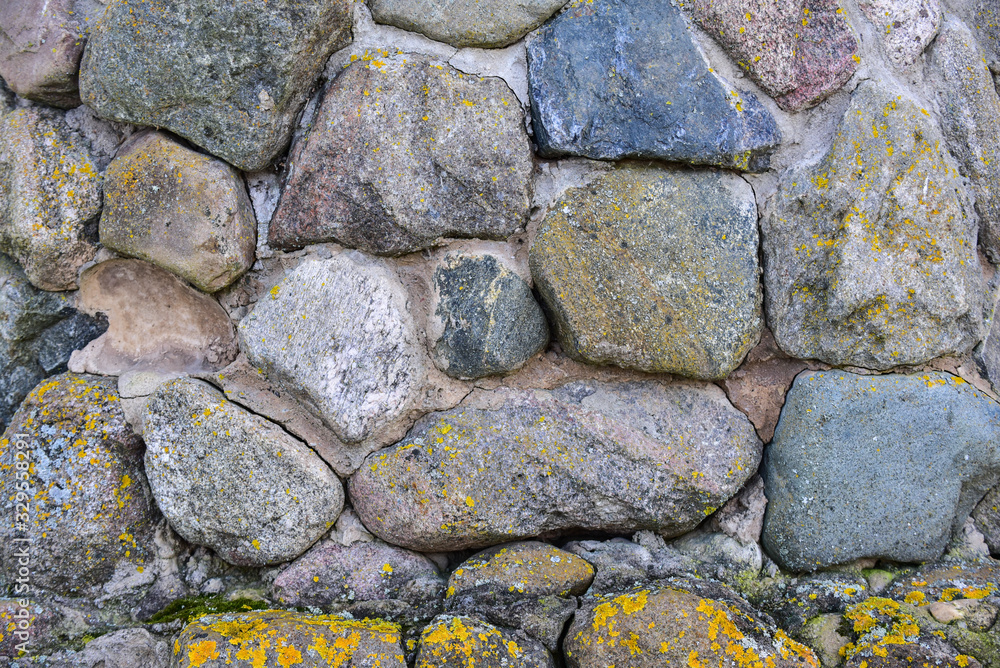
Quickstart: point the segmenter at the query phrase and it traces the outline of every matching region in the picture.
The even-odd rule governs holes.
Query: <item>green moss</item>
[[[213,614],[250,611],[268,608],[268,604],[264,601],[247,598],[238,598],[234,600],[228,600],[221,596],[195,597],[176,600],[171,603],[151,617],[146,623],[148,624],[167,623],[176,620],[181,620],[188,623],[208,614]]]

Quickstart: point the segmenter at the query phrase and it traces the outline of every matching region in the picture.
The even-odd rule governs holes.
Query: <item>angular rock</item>
[[[885,597],[919,607],[924,607],[936,602],[979,601],[1000,594],[1000,566],[994,560],[986,560],[977,563],[949,562],[925,565],[905,577],[895,579],[885,593]]]
[[[698,563],[667,545],[663,539],[650,532],[640,532],[636,534],[637,543],[618,537],[607,541],[584,541],[567,543],[565,549],[583,558],[594,566],[596,574],[588,595],[602,595],[629,590],[656,581],[676,576],[696,573]],[[656,540],[647,540],[654,535]]]
[[[784,174],[761,222],[763,237],[765,295],[768,320],[779,347],[796,358],[816,358],[833,365],[851,365],[882,370],[899,365],[921,363],[942,355],[966,352],[981,338],[984,287],[976,251],[976,226],[954,163],[943,147],[943,138],[924,109],[876,83],[867,82],[858,87],[839,126],[832,148],[818,163],[797,167]]]
[[[78,135],[71,131],[60,112],[39,107],[15,109],[0,115],[0,251],[11,255],[24,269],[31,283],[41,289],[55,291],[76,289],[79,268],[96,254],[96,222],[101,209],[101,181],[88,146]]]
[[[473,665],[480,668],[551,668],[555,665],[549,652],[536,641],[519,634],[493,626],[474,617],[441,615],[423,630],[415,668],[436,668],[446,666],[464,666]]]
[[[398,255],[434,245],[442,236],[505,239],[524,226],[531,196],[532,153],[518,99],[502,80],[464,74],[448,65],[418,54],[398,54],[381,60],[361,59],[339,74],[325,96],[308,138],[297,143],[291,155],[291,174],[269,228],[269,244],[275,248],[294,248],[325,240],[379,254]]]
[[[575,155],[599,159],[646,158],[713,165],[751,171],[767,170],[770,154],[782,140],[775,120],[752,93],[738,91],[711,69],[692,37],[682,12],[671,0],[575,0],[570,7],[534,34],[527,42],[528,73],[533,126],[540,153],[547,157]]]
[[[143,628],[129,628],[103,635],[88,642],[82,651],[76,652],[57,653],[50,658],[50,668],[150,668],[168,668],[171,654],[169,643],[164,640],[159,640]]]
[[[769,555],[783,567],[792,571],[813,570],[867,556],[902,562],[932,561],[942,554],[953,533],[960,530],[973,507],[1000,478],[1000,453],[998,449],[1000,406],[957,377],[944,374],[861,376],[844,372],[802,373],[792,386],[762,469],[768,502],[762,541]]]
[[[760,538],[767,501],[764,491],[764,483],[759,475],[754,475],[741,492],[730,500],[712,516],[709,526],[714,531],[723,533],[736,539],[743,544],[757,543]]]
[[[763,563],[762,551],[756,542],[743,543],[725,533],[699,529],[684,535],[671,543],[672,547],[697,563],[695,572],[701,576],[732,584],[754,580],[760,573]]]
[[[241,169],[252,172],[266,167],[288,146],[297,114],[301,111],[330,54],[349,43],[351,26],[350,3],[345,0],[261,0],[221,4],[211,0],[187,0],[172,4],[169,13],[155,4],[111,0],[99,23],[93,29],[81,62],[80,91],[83,101],[105,118],[170,130]]]
[[[445,4],[434,2],[417,2],[405,0],[373,0],[371,7],[372,14],[376,22],[423,34],[431,39],[458,47],[499,48],[508,46],[536,28],[566,4],[567,0],[504,0],[487,4],[472,0],[462,0]]]
[[[599,177],[588,187],[570,190],[549,210],[530,249],[530,266],[537,288],[553,315],[562,348],[571,357],[591,363],[609,364],[651,372],[666,372],[707,379],[725,378],[758,341],[762,327],[758,256],[757,212],[752,188],[738,176],[714,171],[688,172],[644,166],[624,166]]]
[[[820,615],[842,613],[849,607],[867,599],[872,593],[864,577],[856,573],[821,572],[816,574],[788,579],[779,577],[763,581],[770,584],[761,587],[749,598],[755,606],[771,615],[780,627],[796,637],[801,637],[810,620]]]
[[[471,255],[454,253],[447,256],[434,272],[435,307],[428,326],[428,337],[432,342],[432,355],[438,368],[454,377],[473,379],[515,370],[544,349],[550,337],[547,322],[527,283],[493,255]]]
[[[898,67],[905,68],[913,65],[937,33],[943,18],[939,0],[860,0],[859,5],[860,9],[882,34],[882,42],[890,61]]]
[[[346,668],[377,666],[384,668],[405,668],[400,629],[397,625],[377,620],[358,621],[275,610],[208,615],[186,626],[175,644],[171,667],[176,668],[250,668],[254,666],[321,666],[325,665]]]
[[[569,530],[590,530],[620,533],[648,529],[675,536],[691,529],[735,493],[756,468],[762,447],[746,417],[734,410],[716,386],[664,386],[655,382],[616,383],[574,382],[552,391],[513,391],[472,397],[463,407],[423,417],[400,444],[370,455],[348,484],[355,509],[367,528],[386,541],[421,551],[452,550],[490,545]]]
[[[147,132],[135,136],[121,148],[105,174],[105,199],[99,229],[101,243],[121,254],[145,260],[171,271],[205,292],[214,292],[230,284],[253,266],[256,243],[256,219],[242,176],[226,163],[186,148],[163,133]]]
[[[100,263],[82,273],[79,295],[79,310],[90,315],[104,314],[109,322],[108,332],[71,356],[68,367],[74,371],[117,376],[129,371],[154,369],[162,373],[211,371],[223,367],[236,357],[237,346],[234,328],[228,316],[215,300],[193,289],[171,273],[143,261],[130,259],[116,259]]]
[[[0,494],[8,518],[0,526],[0,541],[9,546],[20,544],[14,541],[29,539],[31,552],[30,585],[67,594],[107,583],[118,569],[141,572],[156,555],[153,539],[154,526],[159,516],[142,467],[143,443],[126,423],[118,401],[113,380],[64,373],[35,387],[15,414],[3,437],[0,465],[8,473],[0,478]],[[5,549],[0,556],[4,586],[14,588],[19,566],[15,549]]]
[[[977,528],[983,533],[991,554],[995,557],[1000,556],[1000,485],[992,489],[979,503],[972,514]]]
[[[162,384],[148,401],[143,434],[148,449],[144,463],[157,504],[173,528],[189,542],[209,547],[229,563],[245,566],[260,566],[290,561],[304,552],[334,524],[344,504],[343,488],[338,478],[314,452],[274,424],[227,401],[221,393],[199,380],[181,379]]]

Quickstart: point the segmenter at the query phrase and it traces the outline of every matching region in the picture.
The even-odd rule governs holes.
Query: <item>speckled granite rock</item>
[[[350,3],[346,0],[259,0],[221,4],[211,0],[183,0],[172,3],[168,12],[155,3],[132,4],[126,0],[110,0],[104,15],[92,31],[81,63],[80,90],[83,101],[105,118],[167,129],[248,172],[263,169],[287,147],[297,114],[301,111],[330,54],[350,42]]]
[[[134,136],[121,148],[105,174],[105,201],[99,227],[101,243],[121,254],[145,260],[171,271],[203,291],[214,292],[230,284],[253,265],[256,242],[256,219],[242,176],[226,163],[186,148],[163,133],[148,132]]]
[[[404,440],[392,447],[370,455],[348,484],[355,510],[371,532],[390,542],[424,552],[479,547],[551,533],[578,529],[622,533],[647,528],[672,536],[687,532],[734,494],[756,468],[762,448],[748,420],[729,405],[721,391],[710,385],[661,385],[655,382],[631,383],[575,382],[552,391],[514,391],[474,397],[460,408],[423,417]]]
[[[59,652],[49,658],[48,668],[138,668],[168,668],[171,652],[170,644],[165,640],[156,638],[143,628],[132,628],[112,632],[89,641],[80,652]]]
[[[723,378],[737,367],[759,338],[762,325],[758,260],[757,213],[752,188],[737,176],[714,171],[688,172],[630,164],[600,176],[587,187],[569,190],[548,212],[530,249],[530,267],[539,292],[553,314],[560,342],[566,354],[583,361],[711,379]]]
[[[880,32],[885,51],[890,61],[896,66],[905,68],[913,65],[938,32],[943,18],[939,0],[860,0],[859,7]]]
[[[290,561],[305,551],[334,524],[344,504],[343,488],[338,478],[312,450],[271,423],[227,401],[217,390],[198,380],[180,379],[161,385],[148,401],[143,436],[148,448],[144,463],[157,504],[172,526],[185,540],[209,547],[230,563],[246,566],[259,566]]]
[[[11,420],[0,447],[0,466],[6,473],[0,477],[0,491],[6,518],[0,526],[0,538],[7,547],[0,554],[4,586],[13,587],[18,576],[19,540],[28,539],[30,585],[69,594],[107,583],[116,570],[134,572],[148,566],[156,554],[153,542],[154,526],[159,516],[142,467],[143,443],[125,422],[113,380],[64,373],[43,382],[31,392]],[[16,507],[27,503],[27,512]]]
[[[454,253],[445,257],[434,271],[435,307],[427,328],[435,364],[443,371],[456,378],[474,378],[513,371],[546,347],[549,337],[548,324],[527,283],[493,255],[473,255]]]
[[[442,62],[415,53],[360,59],[338,75],[324,98],[310,134],[292,150],[291,173],[269,229],[269,244],[276,248],[293,248],[327,240],[379,254],[398,255],[434,245],[441,236],[505,239],[524,225],[530,200],[532,156],[518,99],[501,79],[467,75]]]
[[[587,595],[606,595],[629,590],[659,580],[696,573],[698,563],[667,545],[661,537],[647,531],[637,533],[635,538],[645,544],[621,538],[615,538],[605,541],[588,540],[569,542],[564,548],[589,562],[597,571]]]
[[[733,60],[785,110],[795,111],[812,106],[843,86],[853,74],[859,61],[857,54],[858,45],[838,0],[683,0],[683,6],[703,29],[718,42]]]
[[[423,630],[415,668],[437,668],[447,666],[466,666],[472,664],[480,668],[552,668],[554,664],[548,651],[537,642],[520,634],[496,627],[472,616],[441,615]]]
[[[534,133],[542,156],[578,155],[597,159],[648,158],[721,166],[753,171],[767,169],[770,154],[782,140],[773,117],[752,94],[738,91],[713,71],[692,39],[683,13],[671,0],[573,0],[565,11],[534,34],[527,42],[529,85]]]
[[[834,371],[801,374],[792,386],[762,469],[768,501],[762,541],[769,555],[788,570],[811,570],[864,557],[878,557],[901,562],[922,562],[939,558],[953,533],[960,529],[976,503],[1000,478],[999,432],[1000,406],[958,378],[947,374],[863,376]]]
[[[951,9],[964,9],[970,14],[966,19],[967,23],[974,29],[977,37],[985,52],[987,63],[992,72],[996,73],[1000,72],[1000,4],[995,0],[975,0],[971,3],[954,5]]]
[[[954,162],[944,150],[943,138],[925,110],[878,83],[866,82],[857,89],[839,126],[832,148],[818,163],[800,166],[784,174],[762,220],[765,296],[768,322],[781,349],[794,356],[881,370],[904,364],[916,364],[947,354],[966,352],[981,338],[984,284],[976,254],[976,225]]]

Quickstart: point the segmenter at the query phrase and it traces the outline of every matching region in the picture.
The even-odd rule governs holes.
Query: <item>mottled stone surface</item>
[[[858,43],[837,0],[684,0],[682,4],[698,25],[717,41],[734,61],[785,110],[797,111],[814,105],[844,85],[853,74],[860,59],[857,55]]]
[[[574,0],[564,12],[536,32],[527,42],[529,85],[533,126],[540,153],[545,156],[576,155],[598,159],[651,158],[756,171],[767,169],[770,154],[780,142],[780,133],[772,116],[751,93],[739,92],[713,71],[692,39],[690,29],[680,9],[669,0]]]
[[[147,403],[143,435],[148,448],[144,463],[157,504],[173,528],[189,542],[210,547],[225,560],[238,565],[258,566],[289,561],[302,553],[334,524],[344,504],[343,488],[338,478],[314,452],[270,422],[227,401],[220,392],[198,380],[179,379],[161,385]]]
[[[574,382],[553,391],[513,391],[474,398],[459,408],[421,418],[403,442],[369,456],[348,486],[357,513],[371,531],[389,542],[424,551],[479,547],[550,533],[580,529],[621,533],[648,528],[673,536],[690,530],[736,492],[757,466],[762,448],[748,420],[728,403],[718,387],[697,385],[664,386],[654,382],[626,383]]]
[[[163,133],[147,132],[136,136],[121,148],[105,174],[105,199],[99,227],[101,243],[121,254],[145,260],[169,270],[205,292],[214,292],[230,284],[253,265],[256,242],[256,221],[246,187],[239,173],[224,162],[186,148]]]
[[[761,571],[763,560],[762,551],[756,542],[743,543],[725,533],[712,531],[706,528],[700,528],[672,542],[670,546],[696,563],[694,574],[731,584],[745,583],[756,578]]]
[[[709,525],[712,530],[721,532],[736,539],[741,543],[746,544],[759,542],[767,500],[764,491],[763,479],[758,475],[754,475],[748,482],[743,489],[712,516]]]
[[[779,626],[794,636],[800,637],[810,621],[819,615],[843,613],[848,607],[864,601],[873,593],[864,578],[859,573],[826,571],[814,574],[790,578],[776,577],[762,582],[763,586],[757,589],[749,598],[755,606],[773,617]]]
[[[456,378],[476,378],[515,370],[536,354],[544,349],[549,339],[548,324],[527,283],[493,255],[473,255],[454,253],[445,257],[434,271],[435,308],[427,328],[435,364],[443,371]]]
[[[762,541],[769,555],[788,570],[811,570],[864,557],[877,557],[902,562],[919,562],[937,559],[983,495],[1000,479],[1000,456],[997,449],[1000,407],[959,378],[945,374],[863,376],[833,371],[801,374],[792,386],[762,469],[768,502]]]
[[[924,109],[876,83],[866,82],[858,88],[838,128],[832,147],[818,163],[796,167],[784,174],[762,220],[766,306],[769,325],[779,346],[792,356],[876,369],[920,363],[945,354],[967,352],[981,336],[984,285],[976,255],[976,226],[953,160],[945,151],[943,137]]]
[[[649,166],[629,165],[604,174],[586,187],[568,191],[548,212],[530,249],[530,268],[539,291],[553,315],[563,352],[582,361],[710,379],[723,378],[736,368],[759,338],[762,325],[760,304],[762,298],[759,280],[757,214],[752,188],[738,176],[715,171],[687,172]]]
[[[81,63],[80,90],[83,101],[105,118],[167,129],[248,172],[263,169],[288,145],[296,117],[304,105],[330,54],[350,42],[350,3],[345,0],[253,0],[237,3],[219,3],[214,0],[183,0],[171,3],[169,12],[157,3],[131,3],[126,0],[110,0],[104,15],[92,31]]]
[[[952,10],[965,8],[972,13],[967,20],[971,27],[973,27],[987,57],[987,64],[993,73],[1000,73],[1000,4],[995,0],[975,0],[969,4],[960,3],[952,7]]]
[[[437,668],[445,666],[467,666],[471,663],[480,668],[552,668],[554,664],[548,651],[537,642],[520,634],[496,627],[472,616],[441,615],[425,628],[421,634],[419,652],[416,659],[416,668]]]
[[[32,391],[14,415],[0,443],[0,492],[6,517],[0,527],[4,549],[0,554],[4,586],[15,586],[19,558],[14,539],[30,539],[30,585],[69,594],[107,583],[117,569],[134,572],[149,565],[156,554],[152,539],[155,524],[159,516],[142,468],[143,443],[125,422],[113,380],[64,373],[44,381]]]
[[[91,640],[80,652],[61,652],[50,657],[50,668],[150,668],[168,668],[171,654],[170,643],[165,640],[156,638],[145,629],[139,628],[131,628],[113,632]]]
[[[101,180],[86,142],[69,128],[62,113],[49,109],[35,107],[15,109],[6,114],[0,113],[0,250],[16,259],[36,287],[53,291],[76,289],[77,273],[81,266],[92,259],[96,252],[96,222],[101,209]]]
[[[859,7],[880,32],[885,51],[890,61],[898,67],[908,67],[914,64],[937,33],[943,18],[939,0],[859,0]]]
[[[515,95],[500,78],[483,78],[462,73],[448,65],[418,54],[383,54],[377,60],[366,56],[339,74],[325,96],[309,136],[293,148],[291,173],[269,229],[269,244],[276,248],[293,248],[325,240],[379,254],[398,255],[434,245],[440,237],[506,238],[525,225],[530,198],[532,157],[521,108]]]
[[[565,549],[581,557],[594,566],[596,574],[587,595],[605,595],[629,590],[655,581],[697,572],[698,563],[665,544],[664,540],[650,531],[636,533],[637,543],[620,537],[605,541],[588,540],[571,542],[565,545]]]
[[[972,515],[978,528],[983,534],[991,553],[995,557],[1000,555],[1000,487],[994,487],[977,505]]]

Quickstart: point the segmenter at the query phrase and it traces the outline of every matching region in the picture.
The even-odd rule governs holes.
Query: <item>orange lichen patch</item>
[[[454,572],[449,580],[449,592],[459,592],[475,587],[492,585],[504,591],[536,596],[549,595],[578,595],[584,592],[594,578],[594,569],[588,562],[574,555],[544,543],[529,541],[487,550],[467,560]]]
[[[845,618],[853,622],[853,631],[860,636],[856,642],[844,645],[840,650],[840,655],[848,659],[856,655],[885,657],[888,653],[886,647],[890,645],[902,645],[917,642],[920,635],[920,629],[914,617],[902,609],[899,602],[879,597],[872,597],[863,602],[849,608],[845,613]]]
[[[443,618],[437,623],[425,628],[421,640],[420,650],[417,659],[417,668],[433,668],[441,666],[461,666],[467,668],[495,663],[499,665],[518,666],[525,665],[522,661],[526,656],[525,650],[513,639],[496,627],[470,617],[459,617]]]
[[[201,666],[208,661],[216,659],[220,656],[216,648],[216,641],[206,640],[189,645],[188,656],[188,663],[193,668]]]

